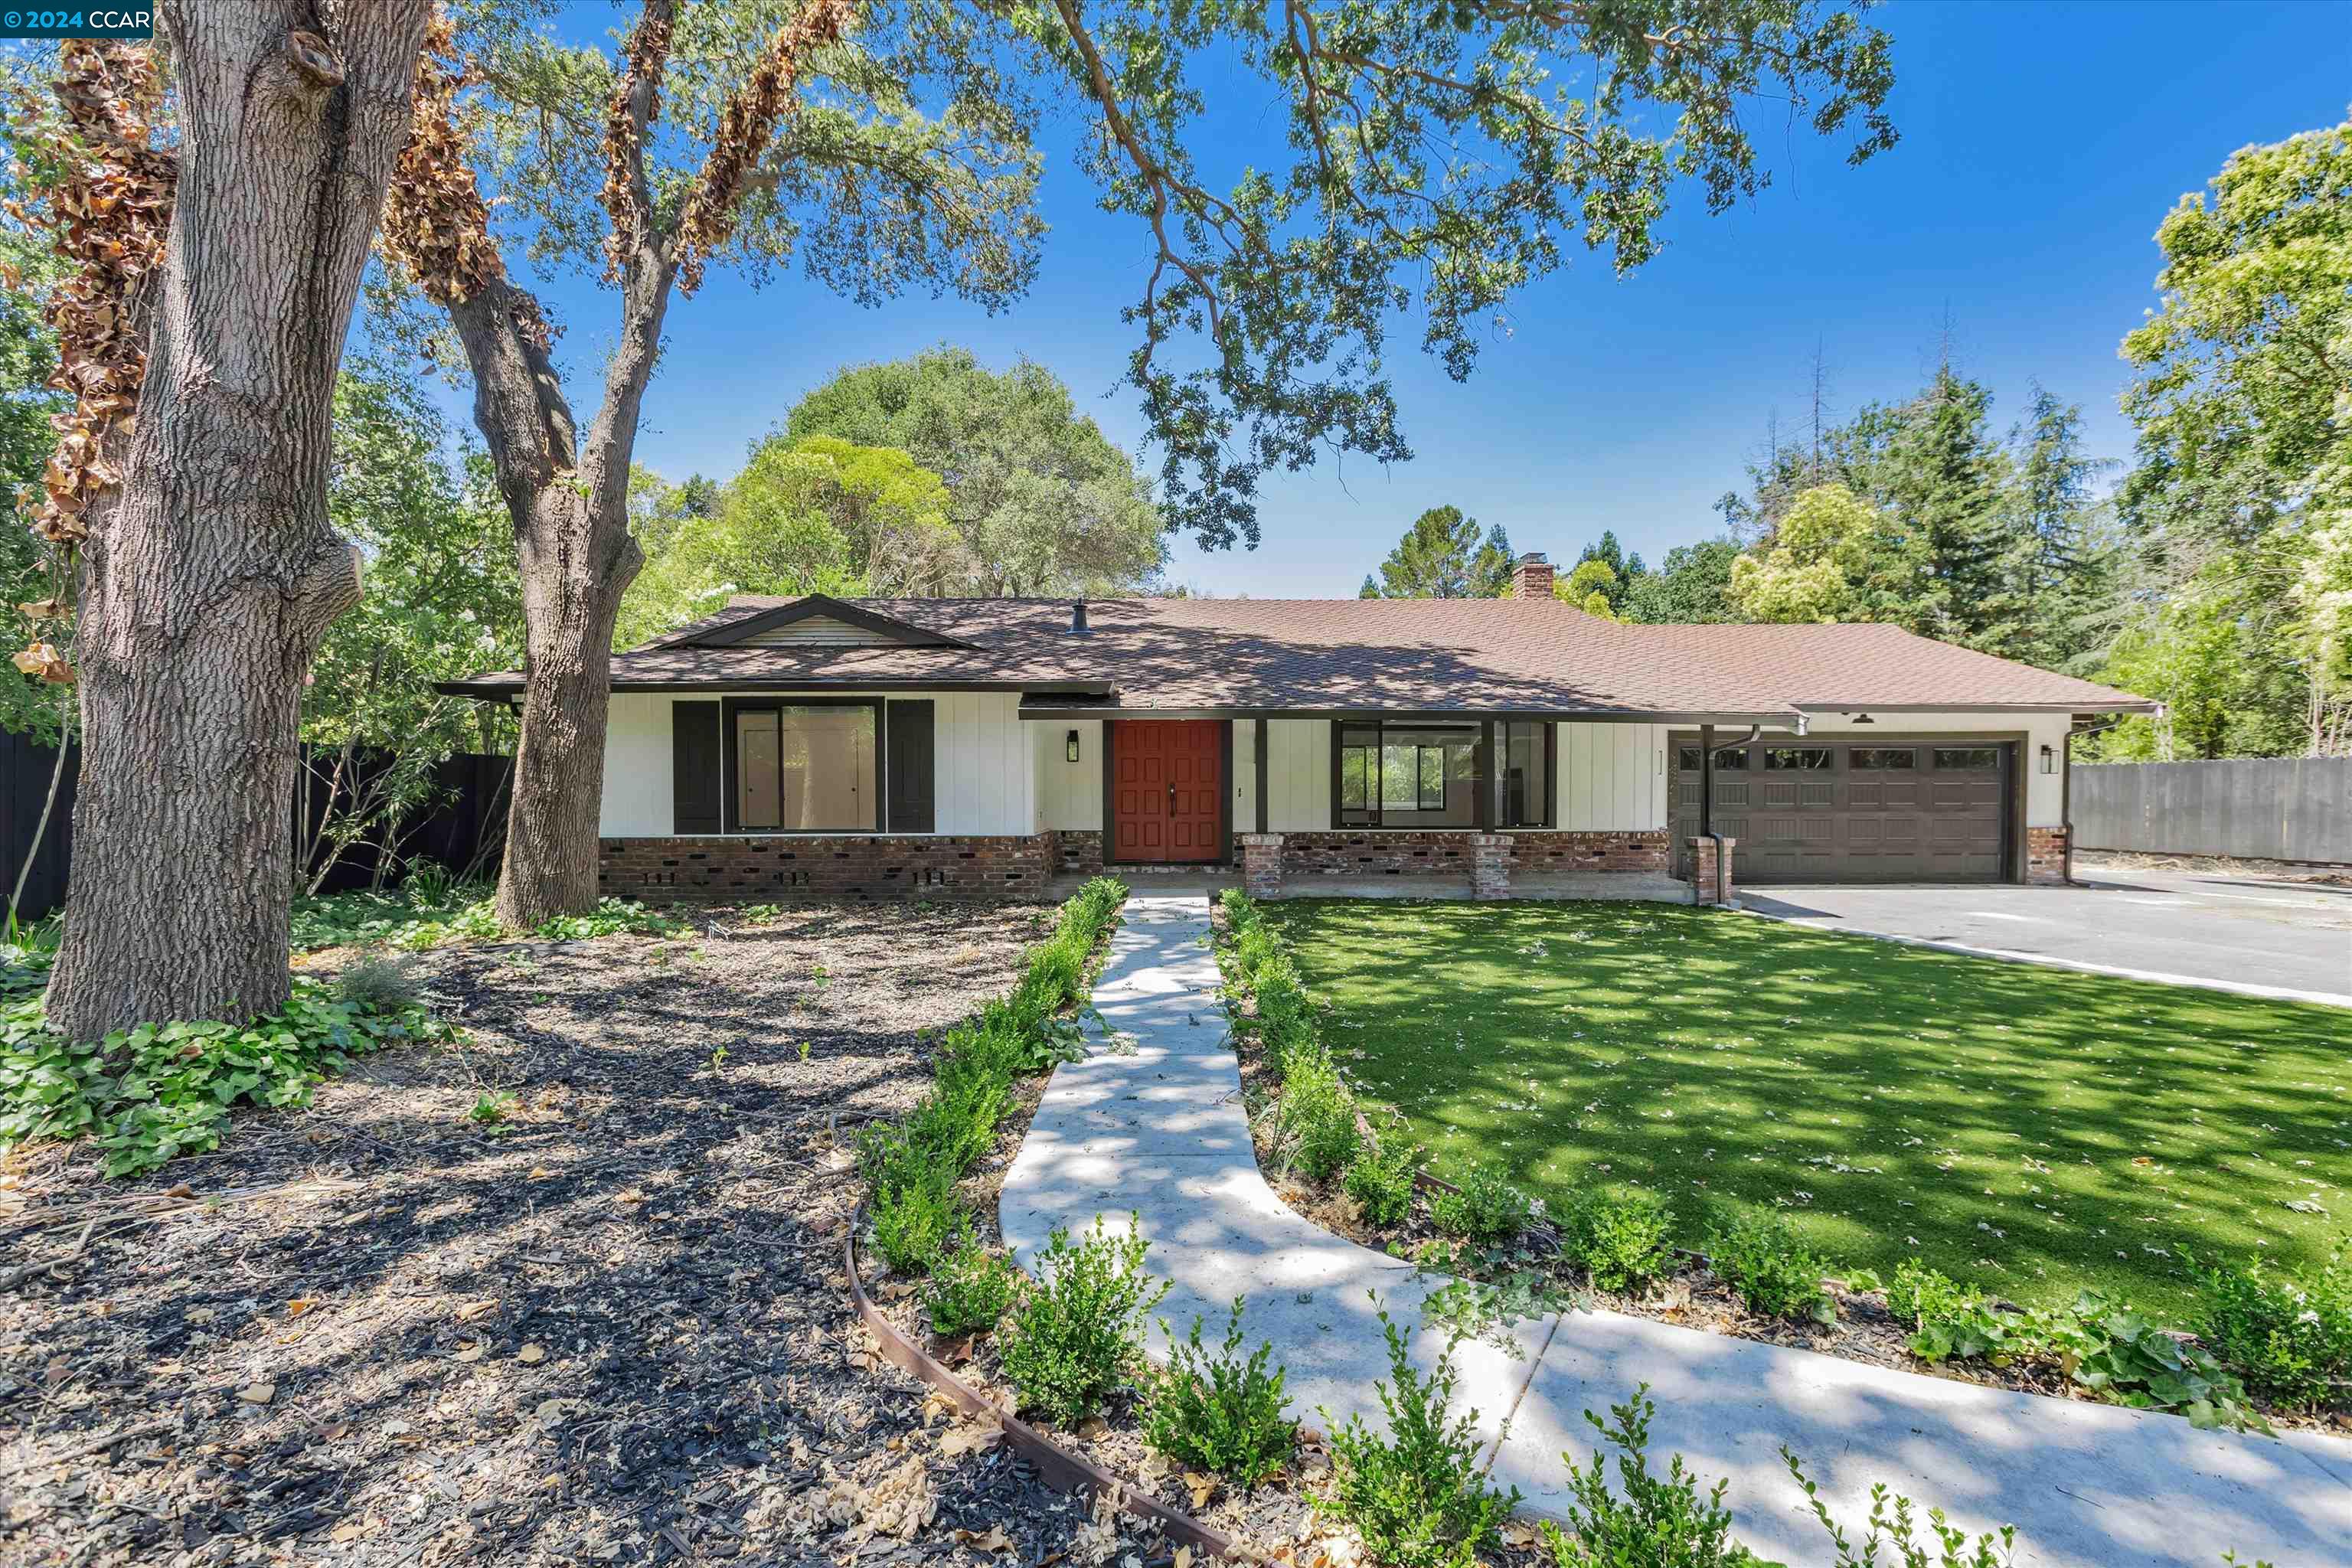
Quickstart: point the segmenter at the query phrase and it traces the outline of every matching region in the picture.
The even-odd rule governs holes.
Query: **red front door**
[[[1108,725],[1112,784],[1110,858],[1116,862],[1216,862],[1228,858],[1223,840],[1223,726],[1213,721],[1114,721]]]

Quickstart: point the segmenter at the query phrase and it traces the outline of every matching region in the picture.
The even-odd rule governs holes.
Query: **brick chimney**
[[[1516,564],[1512,577],[1513,596],[1521,599],[1550,599],[1553,593],[1554,569],[1544,552],[1530,552],[1521,556]]]

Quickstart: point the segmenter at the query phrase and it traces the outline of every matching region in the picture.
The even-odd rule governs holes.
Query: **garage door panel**
[[[1827,767],[1818,765],[1822,744],[1784,749],[1808,765],[1784,760],[1779,776],[1718,773],[1716,780],[1717,829],[1738,841],[1738,878],[1748,881],[1997,880],[2002,877],[2012,747],[1959,738],[1950,742],[1830,742]],[[1683,841],[1697,832],[1697,780],[1682,769],[1675,790],[1676,854],[1687,865]],[[1763,773],[1769,749],[1759,743],[1751,753],[1751,767]]]

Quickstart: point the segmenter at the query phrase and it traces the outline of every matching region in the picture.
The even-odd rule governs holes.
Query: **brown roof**
[[[1804,710],[1953,709],[2151,711],[2154,705],[2118,690],[1874,625],[1647,626],[1610,623],[1551,599],[1126,599],[1088,601],[1091,636],[1070,636],[1071,602],[1060,599],[844,600],[869,624],[895,622],[965,646],[708,646],[745,625],[805,601],[742,595],[719,613],[612,660],[614,689],[930,688],[1024,690],[1031,709],[1548,713],[1622,717],[1775,719]],[[488,697],[519,688],[520,676],[505,672],[447,684],[443,689]],[[822,615],[832,601],[810,601],[807,611]]]

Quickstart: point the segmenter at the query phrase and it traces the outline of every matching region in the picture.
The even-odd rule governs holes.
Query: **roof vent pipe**
[[[1091,635],[1086,602],[1081,599],[1073,602],[1071,622],[1066,635],[1085,637]]]

